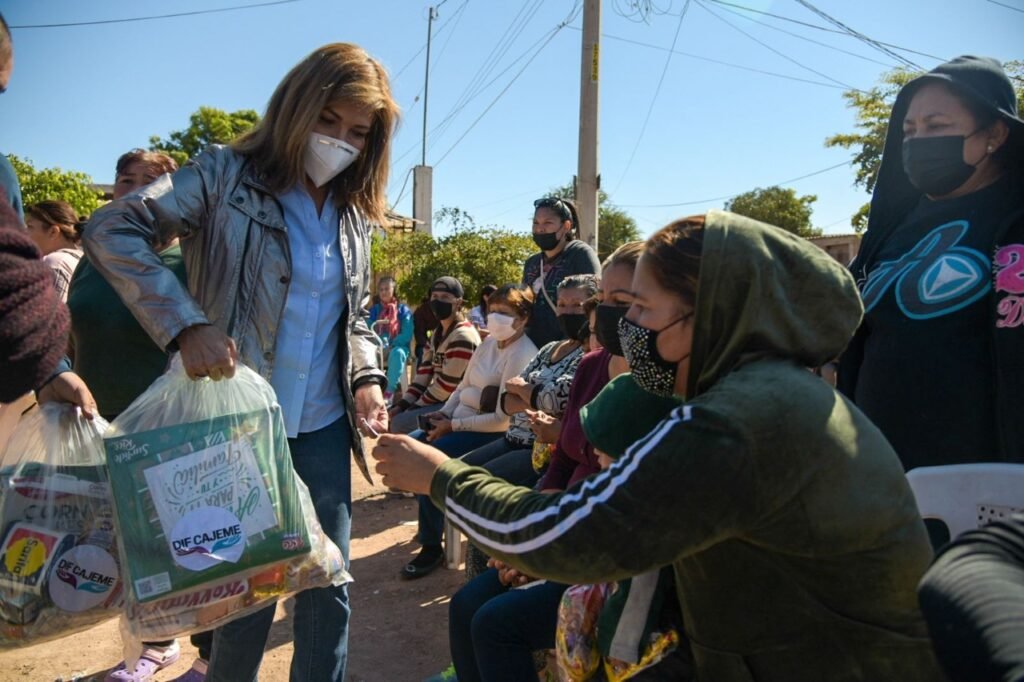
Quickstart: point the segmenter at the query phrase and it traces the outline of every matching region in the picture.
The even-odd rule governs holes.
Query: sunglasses
[[[560,199],[556,197],[545,197],[534,201],[534,208],[549,208],[557,211],[562,219],[572,221],[572,213],[568,206]]]

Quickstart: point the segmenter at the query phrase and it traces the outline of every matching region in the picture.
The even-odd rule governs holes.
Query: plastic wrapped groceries
[[[350,581],[338,549],[322,532],[306,487],[294,473],[279,405],[268,382],[243,365],[229,381],[189,380],[177,356],[170,369],[113,422],[104,439],[126,576],[126,631],[136,639],[161,639],[214,627],[269,604],[292,592]]]
[[[119,614],[122,606],[122,570],[116,548],[111,494],[104,462],[102,434],[108,424],[101,419],[85,420],[74,406],[53,403],[33,407],[22,416],[0,456],[0,627],[0,648],[23,646],[67,635]]]

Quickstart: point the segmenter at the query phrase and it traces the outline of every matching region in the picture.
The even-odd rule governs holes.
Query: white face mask
[[[499,341],[504,341],[512,337],[518,330],[514,326],[515,318],[505,314],[493,312],[487,315],[487,331]]]
[[[322,134],[311,132],[308,138],[305,159],[305,170],[307,174],[317,187],[321,187],[346,169],[358,156],[359,150],[345,142]]]

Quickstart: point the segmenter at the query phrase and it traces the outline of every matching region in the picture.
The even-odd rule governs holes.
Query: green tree
[[[202,106],[190,116],[190,124],[186,129],[171,132],[165,140],[155,135],[150,137],[150,150],[166,153],[177,161],[180,165],[201,152],[211,144],[226,144],[251,128],[258,122],[260,117],[256,111],[248,109],[239,110],[231,113],[212,107]]]
[[[842,94],[848,106],[855,110],[857,132],[830,136],[825,142],[826,147],[840,147],[855,151],[853,162],[856,171],[854,184],[864,188],[869,195],[873,192],[879,170],[892,107],[901,88],[921,73],[906,69],[896,69],[882,74],[877,85],[867,91],[847,91]],[[1024,62],[1016,60],[1003,64],[1015,85],[1019,110],[1024,110]],[[869,204],[865,203],[852,217],[851,224],[858,234],[867,227]]]
[[[623,244],[641,239],[640,233],[635,220],[624,211],[610,202],[607,193],[603,190],[598,190],[598,196],[599,214],[598,219],[598,256],[602,261],[616,249]],[[553,188],[549,193],[554,196],[565,197],[575,197],[573,182],[566,185]]]
[[[422,232],[375,235],[371,244],[371,264],[377,276],[389,274],[396,278],[400,296],[407,302],[416,304],[426,296],[432,283],[440,276],[455,276],[464,287],[467,304],[474,304],[482,285],[492,283],[497,285],[521,281],[523,262],[537,250],[530,237],[496,226],[479,228],[471,215],[456,207],[442,207],[434,216],[435,227],[446,224],[453,228],[452,232],[443,237],[435,239]]]
[[[725,209],[781,228],[803,237],[820,236],[821,230],[813,228],[811,221],[812,205],[818,198],[814,195],[798,196],[793,188],[784,188],[776,186],[760,188],[741,194],[726,202]]]
[[[102,204],[102,194],[91,188],[92,180],[87,174],[75,171],[65,171],[59,168],[36,169],[30,160],[20,158],[14,155],[7,155],[16,172],[22,193],[23,203],[26,207],[37,202],[48,200],[62,200],[68,202],[82,218],[87,217]]]

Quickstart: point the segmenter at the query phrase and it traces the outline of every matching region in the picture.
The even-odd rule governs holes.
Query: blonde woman
[[[383,220],[391,138],[398,115],[384,68],[357,45],[339,43],[322,46],[293,68],[273,93],[261,123],[229,147],[212,146],[172,176],[164,176],[142,190],[97,211],[85,232],[85,249],[96,267],[106,276],[152,338],[163,348],[179,348],[187,374],[193,378],[230,379],[240,361],[271,381],[282,407],[295,469],[309,487],[322,526],[348,557],[351,503],[349,452],[364,462],[356,427],[363,419],[379,432],[388,430],[388,418],[382,392],[386,376],[376,367],[373,337],[359,313],[368,295],[370,229]],[[346,666],[349,603],[344,587],[306,591],[295,599],[292,680],[343,680]],[[216,630],[207,680],[255,680],[274,613],[272,607]],[[186,287],[164,266],[150,244],[166,242],[178,236],[189,277]]]

